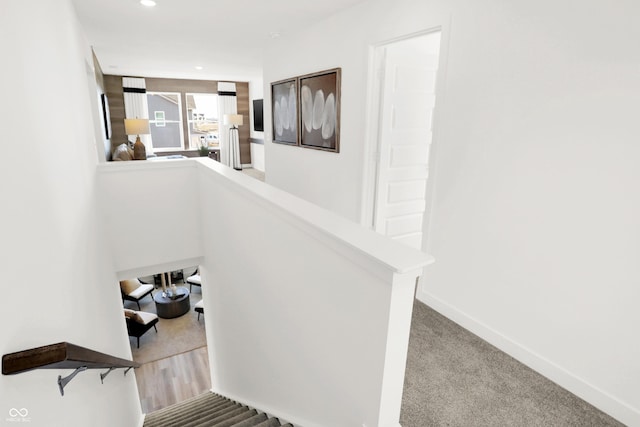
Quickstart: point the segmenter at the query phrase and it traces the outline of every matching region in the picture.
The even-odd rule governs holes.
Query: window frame
[[[177,96],[178,114],[180,120],[167,120],[165,111],[157,110],[159,111],[148,111],[153,114],[150,114],[149,124],[158,127],[166,127],[166,123],[177,123],[179,129],[180,145],[171,147],[156,147],[153,143],[153,137],[151,137],[151,142],[154,152],[162,152],[181,151],[185,150],[184,137],[184,117],[182,103],[183,101],[182,96],[182,92],[168,91],[146,91],[147,98],[150,95],[154,96],[159,95],[166,95]],[[164,117],[163,120],[157,120],[156,117],[158,112],[162,112]],[[153,119],[150,118],[153,115]]]
[[[188,105],[188,96],[198,95],[202,95],[213,96],[216,102],[216,110],[218,110],[218,106],[219,96],[217,92],[185,92],[185,105],[187,106],[186,117],[186,125],[187,143],[188,145],[187,150],[198,150],[200,145],[193,147],[191,145],[191,124],[198,121],[193,119],[189,116]],[[219,111],[216,111],[218,118],[217,117],[218,123],[217,140],[220,141],[220,122]]]

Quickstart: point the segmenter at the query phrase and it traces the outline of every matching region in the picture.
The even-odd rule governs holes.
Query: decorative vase
[[[146,160],[146,149],[144,144],[143,144],[138,136],[135,143],[134,144],[134,160]]]

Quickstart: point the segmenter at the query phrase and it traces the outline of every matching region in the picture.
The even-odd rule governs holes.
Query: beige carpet
[[[591,405],[491,345],[420,302],[416,300],[413,314],[400,422],[403,427],[476,426],[542,427],[623,427],[620,423]]]
[[[198,315],[193,309],[194,305],[202,298],[200,287],[194,286],[190,298],[191,310],[184,315],[174,319],[159,319],[157,326],[157,334],[153,328],[140,337],[140,349],[136,348],[136,338],[129,337],[132,350],[133,360],[142,364],[158,360],[205,346],[206,342],[204,316],[200,315],[200,321],[197,320]],[[155,302],[149,297],[145,297],[140,303],[142,311],[156,313]],[[125,301],[125,308],[137,310],[137,306],[134,302]],[[155,290],[154,293],[162,290]]]

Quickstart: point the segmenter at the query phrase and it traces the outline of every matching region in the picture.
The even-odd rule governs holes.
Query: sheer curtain
[[[228,166],[233,167],[232,160],[233,157],[232,150],[229,139],[229,130],[231,126],[225,125],[223,119],[225,114],[237,114],[236,86],[235,83],[227,82],[218,82],[218,116],[219,130],[220,152],[220,162]]]
[[[125,118],[129,119],[133,119],[137,118],[142,119],[149,119],[148,110],[148,105],[146,93],[146,84],[144,78],[123,77],[122,80],[124,96]],[[151,135],[140,135],[140,139],[144,143],[147,155],[154,153],[151,141]]]

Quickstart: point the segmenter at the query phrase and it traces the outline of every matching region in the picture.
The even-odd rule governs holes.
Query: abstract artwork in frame
[[[303,147],[335,152],[339,152],[340,114],[340,99],[341,69],[337,68],[299,77],[300,102],[301,118],[300,133],[301,137],[300,144]]]
[[[273,134],[273,142],[291,145],[299,145],[298,136],[298,113],[297,80],[294,78],[290,79],[271,83]]]

